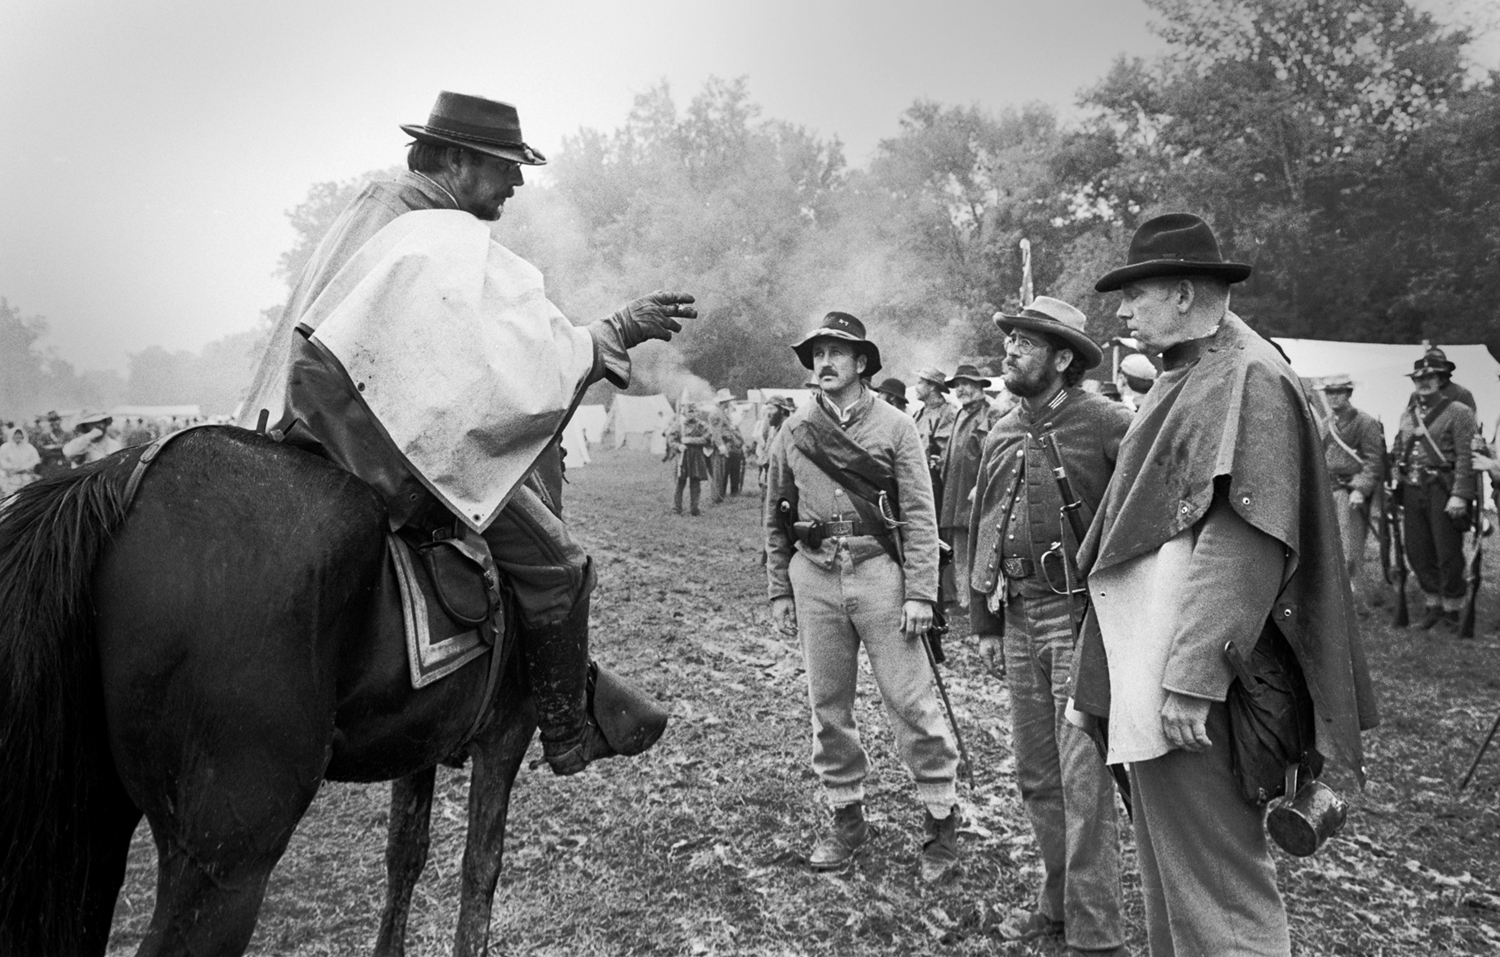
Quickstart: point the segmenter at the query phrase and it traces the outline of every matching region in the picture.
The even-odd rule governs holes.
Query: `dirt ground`
[[[748,495],[706,508],[700,518],[672,514],[669,466],[644,453],[596,451],[593,464],[569,475],[567,516],[599,565],[594,622],[596,656],[670,704],[674,719],[662,741],[643,757],[602,762],[575,779],[524,768],[517,785],[491,936],[492,953],[549,955],[1056,954],[1058,944],[1013,942],[1014,921],[1030,908],[1039,865],[1013,779],[1006,692],[982,671],[967,636],[953,636],[945,678],[976,768],[976,789],[963,788],[965,872],[947,886],[925,887],[916,879],[921,810],[895,753],[873,684],[864,674],[858,712],[874,764],[867,807],[878,830],[873,849],[844,874],[814,874],[804,859],[826,816],[809,763],[809,731],[799,653],[768,626],[754,477]],[[1490,751],[1467,792],[1454,791],[1500,707],[1500,585],[1490,585],[1481,604],[1479,640],[1463,641],[1389,627],[1391,601],[1371,569],[1355,591],[1385,722],[1365,737],[1369,782],[1362,792],[1347,778],[1336,782],[1351,803],[1348,826],[1313,859],[1277,858],[1298,955],[1500,954],[1500,745]],[[273,876],[250,953],[306,956],[369,953],[381,913],[388,786],[327,784]],[[440,768],[434,812],[434,845],[412,916],[408,953],[435,956],[450,950],[467,793],[467,772]],[[109,953],[132,954],[151,915],[155,860],[147,828],[137,832]],[[1132,951],[1144,954],[1140,895],[1128,827],[1124,827],[1127,917]],[[1485,578],[1500,584],[1500,562],[1490,555]]]

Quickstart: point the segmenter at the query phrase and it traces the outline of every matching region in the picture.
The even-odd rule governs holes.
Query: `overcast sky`
[[[517,103],[527,141],[548,154],[580,126],[611,130],[622,124],[636,95],[666,78],[682,107],[710,76],[745,77],[764,117],[788,120],[844,141],[850,164],[863,167],[878,140],[896,134],[899,115],[917,98],[996,108],[1038,99],[1070,112],[1077,91],[1098,80],[1118,54],[1149,55],[1159,50],[1140,0],[834,0],[768,0],[731,4],[695,0],[555,0],[522,4],[492,0],[2,0],[0,21],[0,294],[24,314],[48,319],[46,346],[81,368],[124,368],[129,354],[151,345],[194,350],[228,333],[248,328],[285,293],[272,271],[293,237],[285,215],[315,184],[401,163],[406,138],[397,125],[424,121],[439,89],[478,94]]]

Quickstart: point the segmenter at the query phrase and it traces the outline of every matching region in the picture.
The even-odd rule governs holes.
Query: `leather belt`
[[[1005,577],[1009,579],[1021,579],[1032,577],[1036,572],[1036,567],[1033,560],[1026,558],[1003,558],[1001,564]]]
[[[868,524],[857,519],[851,520],[836,520],[823,522],[823,534],[827,537],[879,536],[889,534],[885,527],[873,528]]]

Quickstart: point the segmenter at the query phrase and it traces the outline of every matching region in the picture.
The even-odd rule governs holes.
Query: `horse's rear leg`
[[[536,727],[534,707],[529,697],[523,698],[514,681],[508,681],[501,691],[502,706],[469,747],[473,763],[469,800],[469,817],[462,873],[460,915],[454,943],[454,957],[475,957],[486,952],[493,899],[501,867],[504,837],[511,789]]]
[[[248,948],[266,892],[268,879],[316,792],[320,777],[316,772],[297,779],[280,769],[261,768],[254,782],[229,774],[213,783],[199,782],[200,792],[180,795],[195,805],[164,816],[150,815],[158,857],[157,899],[152,921],[136,957],[238,957]]]
[[[142,815],[130,800],[110,768],[103,792],[91,809],[91,830],[86,895],[81,916],[81,954],[104,955],[111,930],[115,904],[124,879],[132,837]]]
[[[387,891],[374,957],[403,957],[406,932],[413,892],[425,865],[430,845],[430,824],[436,768],[430,767],[392,782],[386,859]]]

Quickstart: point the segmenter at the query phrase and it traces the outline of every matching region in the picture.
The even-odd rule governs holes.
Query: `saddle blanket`
[[[387,550],[399,589],[408,662],[413,689],[420,689],[452,673],[485,653],[490,647],[482,628],[458,622],[446,612],[436,594],[436,585],[426,565],[418,559],[411,545],[397,535],[387,534]]]

